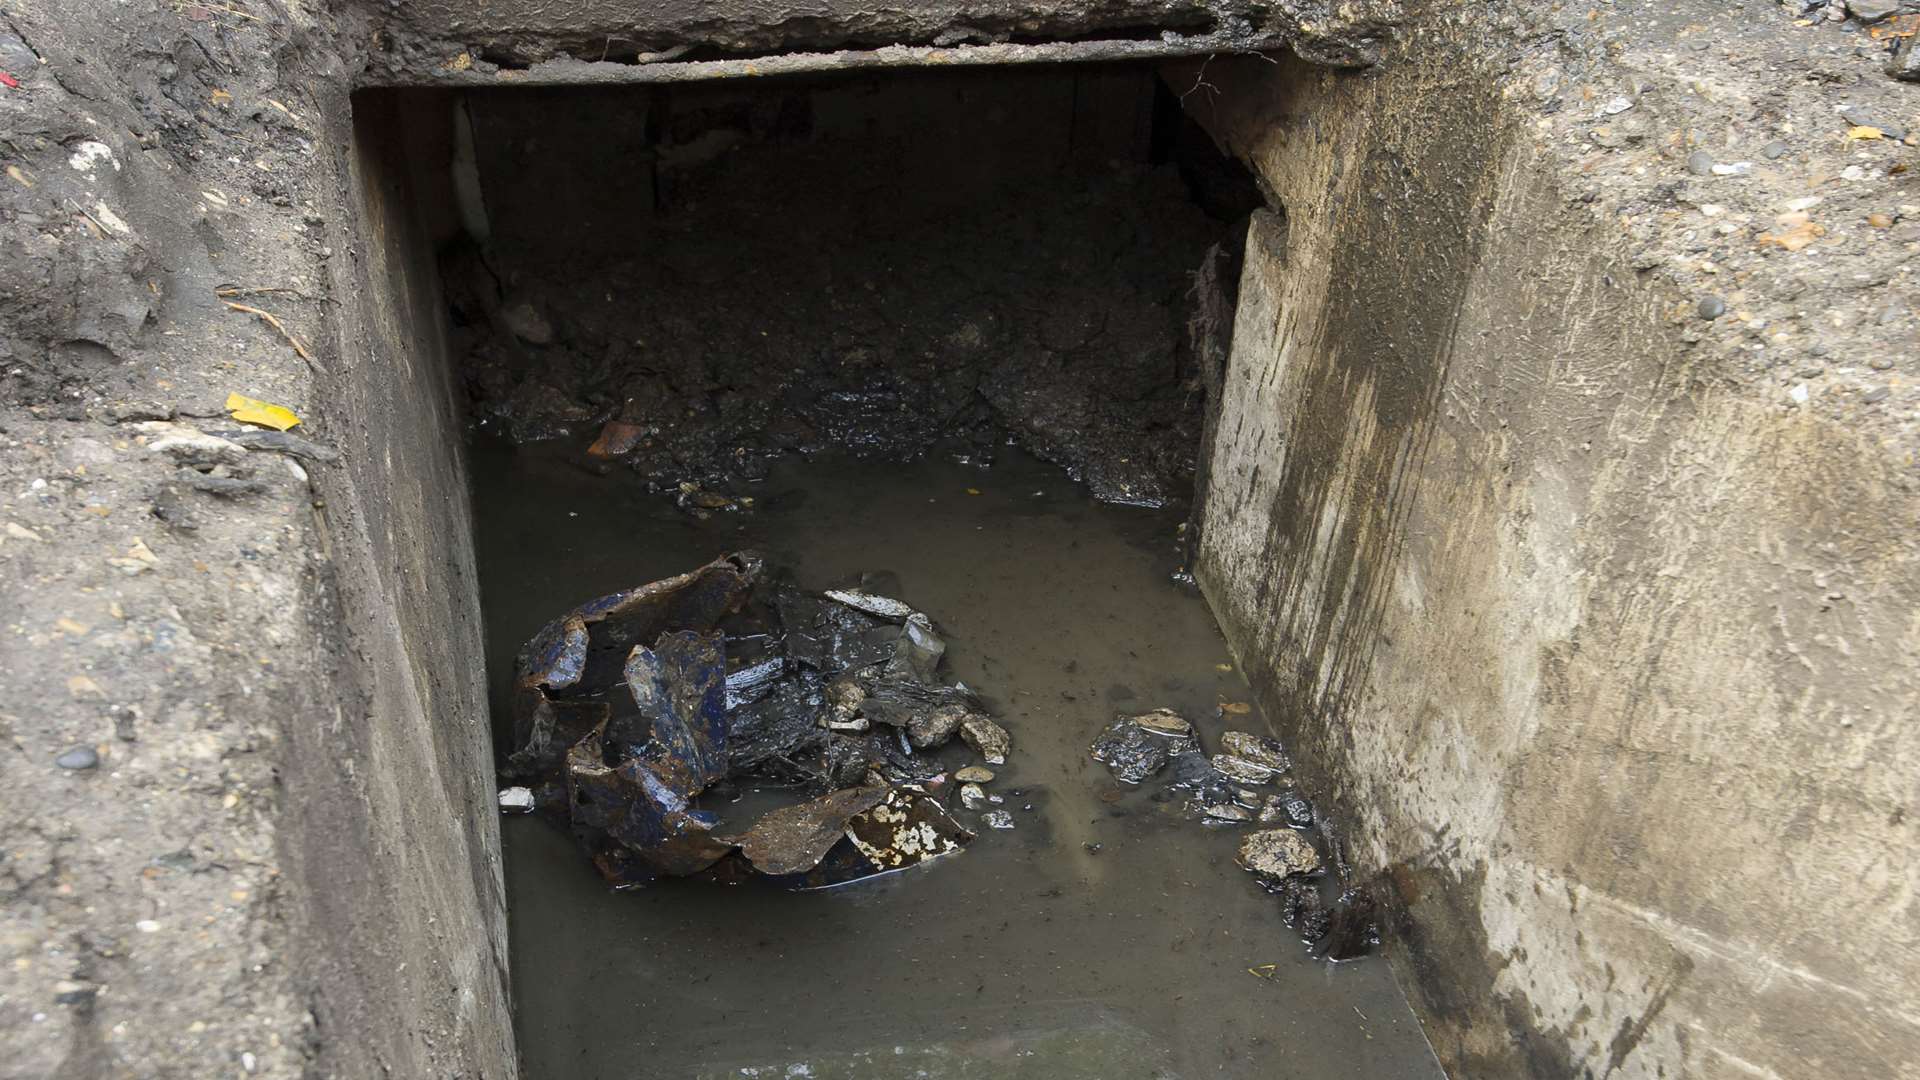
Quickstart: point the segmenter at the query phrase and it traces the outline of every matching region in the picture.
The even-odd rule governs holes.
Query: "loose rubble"
[[[1242,834],[1236,860],[1280,900],[1282,921],[1298,933],[1313,955],[1337,962],[1363,956],[1380,942],[1374,903],[1365,889],[1348,885],[1350,874],[1330,824],[1317,818],[1311,802],[1294,787],[1264,792],[1256,790],[1289,773],[1293,762],[1277,739],[1233,729],[1220,733],[1218,753],[1206,754],[1195,726],[1171,710],[1159,709],[1145,714],[1117,716],[1092,742],[1089,752],[1122,784],[1135,785],[1159,775],[1163,785],[1152,798],[1174,805],[1206,826],[1229,829],[1254,823],[1269,827]],[[1330,903],[1323,895],[1323,882],[1341,889]],[[1248,707],[1222,708],[1223,716],[1249,713]],[[1316,834],[1330,855],[1324,861],[1312,838]]]
[[[1004,764],[1012,739],[967,688],[942,682],[937,672],[946,648],[930,619],[898,600],[845,589],[816,595],[768,578],[756,557],[736,553],[683,575],[590,601],[544,627],[521,651],[515,673],[515,749],[503,767],[502,812],[538,812],[571,830],[609,882],[627,888],[664,876],[699,876],[734,882],[757,874],[794,889],[826,887],[910,867],[957,852],[974,837],[944,807],[945,769],[932,755],[958,736],[991,764]],[[731,831],[701,796],[741,780],[811,796],[764,814],[742,831]],[[971,781],[960,787],[960,801],[969,811],[998,801]],[[1006,810],[982,815],[988,828],[1012,828]],[[993,773],[972,765],[960,772],[991,781]]]

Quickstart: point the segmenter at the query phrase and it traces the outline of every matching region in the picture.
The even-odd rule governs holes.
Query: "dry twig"
[[[292,347],[298,355],[316,371],[324,373],[324,367],[286,327],[276,316],[271,313],[261,309],[227,300],[224,305],[230,309],[255,316],[266,323],[279,333]]]

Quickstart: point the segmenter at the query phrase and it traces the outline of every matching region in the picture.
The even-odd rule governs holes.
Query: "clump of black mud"
[[[1104,500],[1154,506],[1189,496],[1202,427],[1203,386],[1186,333],[1195,303],[1194,272],[1246,211],[1250,184],[1234,190],[1216,152],[1145,73],[1093,71],[791,85],[775,93],[706,88],[474,98],[468,107],[489,240],[455,245],[442,263],[476,423],[519,441],[594,435],[593,458],[632,470],[657,489],[689,484],[717,490],[761,477],[773,457],[836,448],[901,460],[941,447],[982,462],[1009,441],[1062,466]]]

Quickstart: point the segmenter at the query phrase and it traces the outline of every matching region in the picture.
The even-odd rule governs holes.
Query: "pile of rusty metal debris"
[[[679,576],[593,600],[548,624],[522,649],[515,672],[515,749],[503,767],[502,809],[539,812],[572,831],[603,875],[616,886],[640,885],[662,876],[700,876],[735,882],[758,874],[790,888],[820,888],[891,872],[958,851],[973,837],[944,807],[953,780],[936,752],[957,737],[987,764],[1004,764],[1011,740],[967,687],[942,683],[938,671],[945,648],[930,619],[901,601],[855,589],[812,593],[768,579],[756,557],[736,553]],[[803,795],[735,832],[714,807],[729,805],[744,783]]]

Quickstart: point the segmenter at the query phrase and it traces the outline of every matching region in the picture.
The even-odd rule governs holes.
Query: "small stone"
[[[78,771],[96,768],[99,763],[98,753],[93,747],[82,745],[68,749],[55,758],[55,763],[59,768]]]
[[[1314,821],[1314,813],[1311,803],[1296,791],[1289,789],[1272,797],[1280,813],[1280,819],[1292,827],[1299,829],[1311,828]],[[1264,814],[1262,820],[1266,820]]]
[[[1151,712],[1127,718],[1140,726],[1158,734],[1178,737],[1193,735],[1192,724],[1170,709],[1159,709]]]
[[[1786,155],[1789,151],[1788,144],[1780,140],[1775,140],[1768,143],[1762,150],[1762,156],[1769,160],[1776,160]]]
[[[982,822],[990,828],[1004,830],[1010,830],[1015,828],[1015,822],[1010,812],[1002,809],[988,811],[981,815]]]
[[[1713,157],[1704,150],[1695,150],[1688,157],[1686,163],[1687,170],[1694,175],[1701,176],[1711,175],[1715,164]]]
[[[960,787],[959,797],[964,807],[970,810],[976,810],[989,803],[988,796],[978,783],[965,783]]]
[[[1713,175],[1720,176],[1744,176],[1750,174],[1752,169],[1752,163],[1745,161],[1738,162],[1714,164],[1710,167]]]
[[[503,813],[523,814],[532,812],[535,807],[534,795],[529,788],[522,786],[513,786],[498,791],[497,800],[499,809]]]
[[[1710,321],[1718,318],[1725,314],[1727,306],[1724,300],[1717,296],[1708,296],[1701,299],[1697,306],[1697,314],[1701,319]]]
[[[943,745],[951,739],[971,713],[964,705],[946,705],[928,714],[911,718],[907,726],[909,741],[915,749],[929,749]]]
[[[1252,815],[1247,809],[1231,803],[1209,805],[1204,808],[1203,815],[1210,820],[1228,822],[1247,822],[1252,819]]]
[[[1266,768],[1274,772],[1284,772],[1291,768],[1291,762],[1279,742],[1270,738],[1240,731],[1228,731],[1222,734],[1221,743],[1224,752],[1234,757]]]
[[[1847,0],[1846,6],[1848,14],[1863,23],[1870,24],[1886,19],[1900,10],[1898,0]]]
[[[1854,107],[1849,107],[1842,111],[1841,115],[1850,124],[1856,127],[1870,127],[1879,130],[1886,138],[1898,141],[1904,139],[1908,130],[1897,122],[1880,114]]]
[[[962,722],[960,732],[962,739],[990,765],[1004,765],[1010,748],[1010,736],[1006,730],[992,720],[976,713],[969,713]]]
[[[135,927],[139,932],[146,933],[157,933],[161,928],[161,924],[155,920],[147,919],[136,921]]]
[[[43,542],[41,537],[33,531],[15,522],[8,522],[5,526],[5,534],[10,538],[34,543]]]
[[[1617,115],[1633,108],[1635,103],[1632,99],[1624,96],[1618,96],[1611,99],[1602,106],[1601,111],[1602,115],[1609,116]]]
[[[1881,386],[1867,392],[1862,398],[1863,402],[1870,404],[1875,404],[1885,400],[1890,396],[1890,388],[1886,386]]]
[[[989,783],[995,778],[995,774],[990,770],[980,766],[968,766],[956,771],[954,775],[955,779],[964,783],[980,784]]]
[[[1885,69],[1888,74],[1903,81],[1920,81],[1920,47],[1915,44],[1916,38],[1900,38],[1896,48],[1891,55]]]
[[[1868,215],[1866,220],[1871,227],[1882,229],[1891,228],[1894,222],[1892,217],[1884,213],[1875,212]]]
[[[1868,365],[1872,370],[1879,371],[1891,370],[1894,366],[1894,362],[1890,358],[1884,357],[1875,357],[1869,361]]]
[[[506,305],[500,312],[501,322],[516,337],[530,345],[547,345],[553,342],[555,335],[551,322],[530,302],[524,300]]]
[[[849,733],[858,733],[868,731],[871,726],[870,720],[863,716],[848,716],[837,710],[822,715],[818,725],[830,731]]]
[[[1290,876],[1313,874],[1321,868],[1320,858],[1309,843],[1297,832],[1289,829],[1260,830],[1245,836],[1239,847],[1238,862],[1244,868],[1270,882],[1276,883]]]
[[[1248,761],[1230,754],[1214,754],[1211,760],[1212,767],[1230,781],[1241,784],[1258,785],[1266,783],[1276,771],[1266,766]]]

